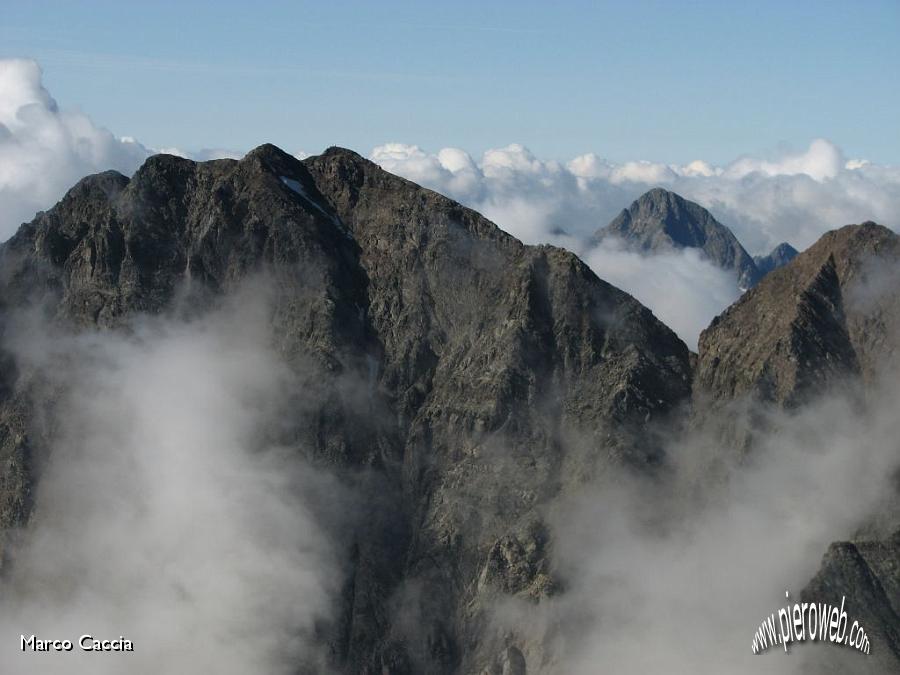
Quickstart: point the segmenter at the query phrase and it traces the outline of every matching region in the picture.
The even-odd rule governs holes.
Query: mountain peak
[[[352,160],[361,161],[369,161],[357,152],[340,146],[330,146],[320,155],[324,157],[345,157]]]
[[[103,172],[86,176],[80,180],[67,192],[66,197],[72,198],[92,194],[101,194],[109,197],[117,194],[128,185],[130,179],[117,171],[113,170],[108,170]]]
[[[768,255],[762,256],[754,256],[754,261],[761,274],[764,275],[786,264],[795,258],[799,253],[795,248],[786,242],[782,242],[773,249]]]
[[[305,172],[301,161],[292,155],[272,144],[266,143],[255,148],[245,155],[239,162],[244,165],[256,164],[278,175],[296,176]]]
[[[483,672],[504,636],[467,608],[484,606],[501,592],[547,598],[556,586],[542,513],[569,485],[619,464],[644,473],[658,472],[663,449],[642,430],[647,423],[677,414],[690,395],[691,357],[685,345],[634,298],[597,278],[574,254],[556,248],[526,246],[471,209],[383,170],[355,153],[335,148],[301,162],[269,144],[239,160],[195,162],[170,156],[152,157],[112,201],[100,191],[56,205],[0,250],[9,254],[0,279],[0,299],[9,306],[40,292],[55,316],[87,328],[119,326],[138,315],[215,306],[216,298],[266,270],[272,293],[265,315],[272,341],[301,395],[287,400],[285,423],[273,425],[285,448],[351,476],[368,473],[359,504],[372,505],[348,531],[352,550],[333,634],[347,637],[329,645],[342,673],[382,672],[384,665],[407,659],[398,617],[414,615],[441,652],[413,654],[423,660],[415,672]],[[26,398],[5,398],[0,379],[0,531],[25,524],[36,478],[27,458],[44,456],[43,435],[29,433]],[[399,592],[408,581],[423,584],[427,607]],[[460,484],[477,500],[478,524],[470,525],[472,502],[458,497]],[[445,654],[462,655],[451,670]]]
[[[685,203],[688,201],[679,194],[658,186],[647,191],[638,198],[635,202],[648,201],[657,203],[666,202],[676,204]]]
[[[734,272],[743,288],[754,286],[761,276],[753,260],[729,229],[717,221],[707,209],[670,191],[657,187],[643,194],[609,224],[595,234],[595,240],[599,241],[607,237],[615,237],[625,242],[628,247],[639,252],[651,253],[688,248],[699,248],[711,262],[721,268]]]

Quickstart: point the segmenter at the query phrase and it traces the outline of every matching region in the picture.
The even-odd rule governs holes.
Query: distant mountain
[[[781,267],[789,262],[798,255],[798,251],[789,244],[784,242],[775,247],[772,252],[764,256],[754,256],[754,261],[761,275],[765,275],[777,268]]]
[[[654,188],[641,196],[611,222],[595,234],[595,242],[610,236],[617,237],[634,251],[653,253],[674,249],[699,248],[712,263],[735,274],[741,288],[746,289],[755,285],[762,276],[754,261],[730,230],[719,222],[705,208],[674,193],[660,188]]]

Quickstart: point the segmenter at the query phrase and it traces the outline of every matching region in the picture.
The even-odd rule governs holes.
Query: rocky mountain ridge
[[[297,398],[297,417],[284,432],[286,447],[350,481],[368,506],[346,544],[347,578],[333,619],[320,629],[334,668],[347,673],[474,673],[492,675],[552,672],[551,648],[491,623],[490,608],[503,598],[539,605],[563,592],[565,581],[553,564],[553,535],[545,517],[548,506],[615,468],[654,480],[666,473],[665,442],[657,431],[679,429],[692,409],[715,409],[748,397],[782,407],[800,406],[820,388],[847,377],[873,383],[883,362],[896,354],[898,295],[884,292],[895,280],[898,236],[872,223],[838,229],[758,283],[705,330],[695,359],[678,337],[632,297],[599,279],[580,259],[557,247],[524,245],[469,208],[382,170],[350,150],[334,148],[302,162],[269,144],[236,159],[198,163],[166,155],[152,156],[131,179],[109,171],[80,181],[54,208],[38,215],[0,249],[0,321],[4,327],[19,308],[38,305],[66,330],[118,330],[140,313],[198,312],[248,279],[265,272],[275,289],[271,320],[279,352],[313,397]],[[0,523],[5,532],[28,525],[41,465],[53,447],[53,428],[42,423],[52,405],[33,373],[21,371],[12,355],[4,353],[0,369]],[[637,233],[642,250],[695,245],[749,283],[757,281],[755,264],[730,232],[698,206],[665,191],[652,191],[619,217],[609,232]],[[817,581],[868,598],[849,579],[846,565],[830,553]],[[900,630],[885,608],[875,618],[884,636]],[[897,583],[887,562],[872,573],[886,590]]]
[[[486,630],[486,607],[505,594],[535,600],[552,595],[558,584],[549,565],[547,532],[541,509],[565,488],[614,465],[652,471],[662,452],[644,433],[648,421],[665,417],[690,396],[690,359],[685,345],[633,298],[604,282],[573,254],[556,248],[525,246],[473,211],[386,172],[352,152],[335,148],[302,163],[273,146],[261,146],[242,159],[197,163],[166,155],[151,157],[131,179],[111,172],[83,179],[55,207],[24,226],[2,249],[4,315],[39,300],[59,324],[87,329],[123,326],[136,314],[169,311],[187,283],[198,308],[265,268],[277,287],[272,320],[280,352],[317,398],[300,402],[288,438],[297,452],[340,473],[370,468],[371,486],[359,488],[373,506],[349,543],[351,564],[338,618],[322,634],[337,667],[352,673],[473,672],[510,657],[510,638]],[[4,529],[26,524],[38,468],[53,443],[53,430],[41,427],[37,410],[46,404],[29,378],[9,372],[0,414],[0,503]],[[363,407],[343,383],[372,381],[375,393]]]

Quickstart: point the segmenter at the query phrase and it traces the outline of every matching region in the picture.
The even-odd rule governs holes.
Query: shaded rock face
[[[654,188],[640,197],[610,223],[595,234],[595,241],[612,236],[625,242],[627,246],[636,251],[651,253],[675,249],[692,248],[700,249],[709,261],[723,269],[733,272],[742,288],[751,288],[762,276],[753,260],[729,229],[717,221],[706,209],[672,192],[659,188]]]
[[[315,400],[300,400],[285,443],[345,477],[368,505],[347,545],[347,582],[333,626],[322,628],[337,669],[354,673],[527,672],[517,636],[492,634],[486,609],[494,599],[511,596],[534,602],[556,592],[543,509],[566,490],[614,465],[652,473],[662,454],[649,429],[689,399],[691,370],[687,347],[633,298],[597,278],[575,255],[557,248],[525,246],[473,211],[384,171],[350,151],[335,149],[301,162],[272,146],[261,146],[242,159],[197,163],[165,155],[151,157],[131,179],[110,172],[81,180],[51,211],[39,214],[3,246],[0,306],[3,322],[22,306],[39,306],[59,326],[77,330],[118,329],[139,313],[198,313],[247,279],[263,274],[275,290],[271,321],[283,360],[316,392]],[[52,446],[52,432],[34,411],[48,406],[47,393],[6,354],[0,362],[0,528],[26,525],[40,468]]]
[[[754,261],[761,276],[764,276],[775,269],[783,266],[795,258],[799,252],[788,243],[784,242],[774,248],[772,252],[765,256],[754,256]]]

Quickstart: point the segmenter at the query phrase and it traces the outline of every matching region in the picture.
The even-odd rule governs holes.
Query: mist
[[[200,318],[140,317],[119,331],[72,334],[46,325],[33,313],[16,318],[8,345],[34,383],[52,394],[48,410],[38,411],[47,420],[50,451],[42,468],[30,525],[12,549],[0,591],[4,608],[0,629],[10,639],[34,634],[41,639],[70,639],[76,644],[72,653],[24,653],[11,645],[0,651],[0,671],[33,672],[36,660],[42,673],[295,673],[300,665],[325,673],[319,628],[328,618],[341,578],[338,514],[348,503],[335,479],[304,462],[298,448],[281,445],[290,415],[284,403],[297,395],[294,376],[271,347],[269,295],[256,283]],[[78,637],[87,633],[99,638],[130,638],[135,652],[99,656],[79,650]]]
[[[699,335],[720,312],[740,297],[741,292],[734,274],[718,268],[695,249],[685,249],[648,255],[627,250],[621,242],[608,237],[584,253],[584,259],[600,278],[629,293],[649,309],[694,351],[698,348]]]
[[[889,646],[873,642],[871,656],[816,642],[792,643],[787,655],[779,644],[760,655],[751,653],[751,640],[762,619],[800,598],[800,594],[818,570],[829,543],[859,536],[888,535],[896,525],[896,477],[900,462],[900,392],[894,370],[862,401],[862,394],[851,382],[824,393],[800,411],[786,412],[759,403],[739,402],[719,415],[739,417],[753,413],[759,423],[752,453],[741,457],[706,426],[682,434],[670,428],[669,467],[663,479],[618,470],[547,509],[554,545],[554,566],[565,587],[561,593],[536,607],[516,600],[498,604],[493,620],[499,632],[518,635],[531,672],[568,673],[572,675],[670,673],[822,673],[822,663],[842,662],[854,672],[878,672]],[[851,622],[865,609],[848,597],[847,611]],[[841,603],[840,595],[816,600]],[[548,644],[556,656],[546,662]]]

